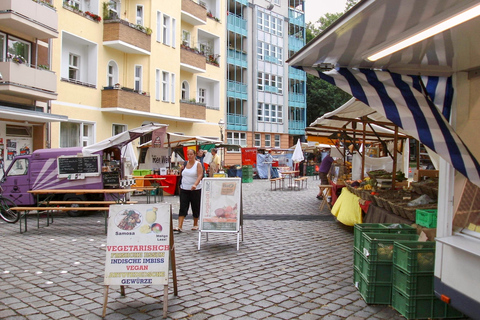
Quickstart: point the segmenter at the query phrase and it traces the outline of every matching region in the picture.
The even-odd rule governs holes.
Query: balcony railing
[[[40,68],[38,69],[24,63],[20,63],[12,61],[7,61],[5,62],[0,62],[0,73],[2,76],[2,81],[0,81],[0,93],[13,96],[40,101],[44,101],[55,100],[57,97],[57,78],[54,72]]]
[[[151,50],[151,30],[137,25],[132,24],[124,20],[118,19],[112,20],[105,20],[104,23],[103,42],[104,46],[110,47],[126,53],[149,55]]]
[[[119,89],[109,88],[111,87],[105,87],[102,91],[102,108],[122,108],[139,111],[146,112],[150,112],[150,96],[145,92],[137,92],[130,88],[123,87]]]
[[[8,27],[8,28],[39,39],[45,39],[58,38],[58,14],[55,8],[45,3],[38,3],[31,0],[2,0],[0,3],[0,26]]]
[[[181,19],[186,22],[190,24],[195,26],[202,25],[206,24],[207,13],[207,9],[197,1],[187,0],[182,0],[181,13]]]
[[[300,50],[305,44],[305,40],[302,38],[298,38],[297,36],[289,35],[289,45],[288,43],[289,50],[295,51],[296,52]]]
[[[228,81],[228,91],[240,93],[245,94],[247,93],[247,85],[240,82],[229,80]]]
[[[245,52],[236,50],[234,49],[228,49],[228,62],[229,64],[233,64],[247,68],[247,55]]]
[[[243,130],[247,128],[247,116],[246,116],[239,114],[232,113],[228,113],[227,116],[227,129],[232,130]]]
[[[228,30],[242,35],[247,36],[247,20],[240,17],[230,12],[229,11],[227,18],[227,26]]]
[[[206,118],[206,105],[203,103],[195,102],[195,99],[192,99],[192,101],[182,100],[180,100],[180,115],[181,117],[197,119],[205,120]]]
[[[304,26],[305,24],[305,17],[304,13],[300,12],[297,11],[290,8],[289,9],[289,22],[297,25]]]
[[[191,73],[202,73],[206,72],[206,59],[205,55],[196,49],[187,46],[182,44],[181,46],[180,57],[181,69]]]
[[[305,81],[306,77],[306,73],[302,70],[297,69],[290,66],[289,67],[288,69],[289,73],[289,78],[296,79],[301,81]]]
[[[299,93],[289,92],[288,100],[289,102],[304,103],[306,102],[306,95],[301,93]]]
[[[304,134],[306,125],[305,121],[299,120],[289,120],[289,127],[288,127],[290,135],[291,134]]]

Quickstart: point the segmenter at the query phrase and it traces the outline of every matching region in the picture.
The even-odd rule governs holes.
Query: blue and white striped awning
[[[368,69],[356,69],[342,68],[325,72],[321,72],[314,68],[304,67],[304,71],[313,74],[345,91],[383,115],[406,132],[434,151],[447,161],[457,170],[480,187],[480,165],[447,121],[450,112],[453,90],[450,78],[434,77],[407,76],[385,71],[379,71]],[[426,95],[422,89],[422,82],[425,86]]]

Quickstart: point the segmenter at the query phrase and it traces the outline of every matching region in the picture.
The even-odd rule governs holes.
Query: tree
[[[342,105],[352,97],[349,94],[321,79],[312,75],[307,75],[307,126],[313,122],[319,117],[326,113],[334,110]],[[326,29],[359,1],[360,0],[347,0],[345,11],[338,13],[327,13],[323,16],[319,18],[315,24],[311,23],[307,23],[306,28],[306,39],[307,43],[313,39]]]

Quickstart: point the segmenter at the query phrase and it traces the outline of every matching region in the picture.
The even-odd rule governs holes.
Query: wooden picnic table
[[[85,211],[103,211],[105,220],[105,233],[107,232],[108,212],[108,206],[113,203],[124,204],[133,202],[128,201],[127,197],[123,197],[120,195],[126,195],[136,190],[134,189],[38,189],[27,191],[37,197],[37,207],[15,207],[15,210],[20,211],[24,211],[23,217],[25,217],[25,231],[27,230],[26,221],[26,216],[28,211],[37,210],[37,219],[39,218],[38,211],[45,211],[47,214],[47,226],[49,226],[50,220],[49,212],[54,210],[57,211],[70,211],[74,210]],[[74,194],[78,195],[91,194],[108,194],[114,197],[114,200],[95,201],[93,202],[88,200],[68,201],[51,201],[55,194]],[[76,204],[80,205],[85,204],[87,205],[92,204],[100,205],[95,207],[85,207],[77,208],[65,205],[71,205]],[[40,195],[48,195],[44,200],[40,201]],[[60,206],[55,207],[51,207],[52,204]],[[107,206],[100,206],[103,204]],[[38,219],[37,221],[37,228],[38,226]],[[51,217],[53,223],[53,216],[52,218]]]
[[[293,177],[299,174],[300,171],[298,170],[293,170],[291,171],[287,171],[279,172],[283,175],[281,176],[287,176],[285,177],[289,179],[288,188],[294,187],[293,181]]]

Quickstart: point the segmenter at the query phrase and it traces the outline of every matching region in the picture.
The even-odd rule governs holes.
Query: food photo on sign
[[[240,179],[230,179],[206,178],[204,181],[204,185],[202,194],[201,228],[202,230],[221,231],[238,231],[239,215],[241,206],[240,199]]]

